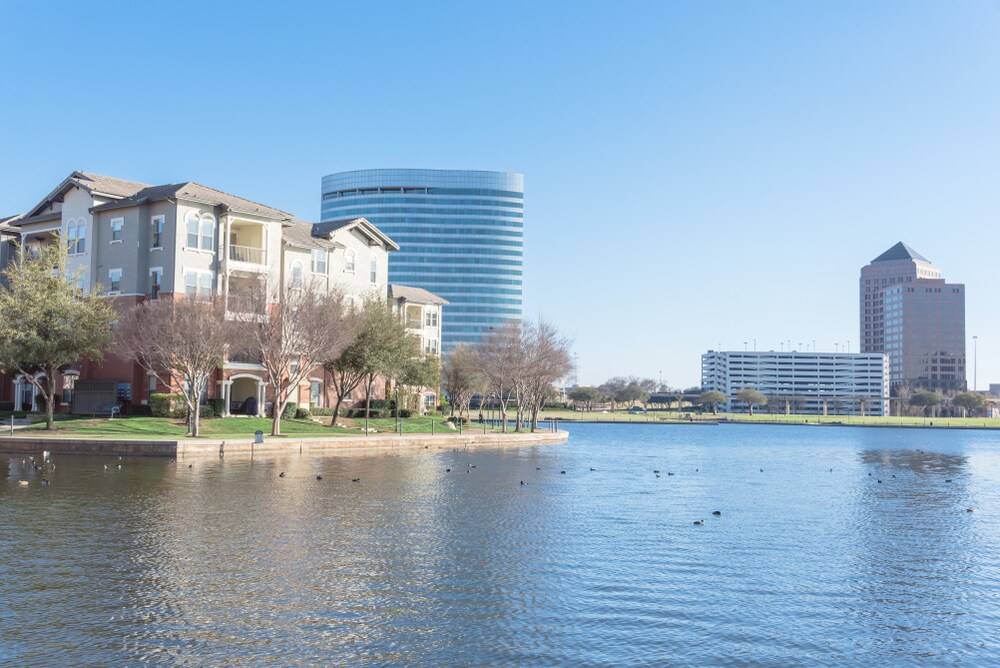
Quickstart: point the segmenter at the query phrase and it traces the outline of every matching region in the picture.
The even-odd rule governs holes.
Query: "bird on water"
[[[713,511],[712,515],[715,516],[721,516],[721,511],[716,510],[718,511]]]
[[[703,526],[705,523],[705,521],[703,520],[698,520],[693,522],[694,525]]]

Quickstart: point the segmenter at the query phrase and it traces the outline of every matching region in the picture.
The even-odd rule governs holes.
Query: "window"
[[[299,362],[298,358],[297,358],[290,361],[290,375],[293,376],[298,373],[299,369]]]
[[[152,394],[156,393],[157,389],[157,377],[154,375],[147,375],[147,403],[151,398]]]
[[[115,218],[111,220],[111,243],[122,243],[123,231],[124,218]]]
[[[322,390],[321,382],[317,381],[310,381],[310,403],[316,406],[320,406],[321,394],[321,388]]]
[[[150,298],[157,301],[161,287],[162,275],[162,268],[157,267],[150,269]]]
[[[301,288],[303,281],[303,268],[302,264],[298,262],[293,262],[291,269],[290,285],[294,288]]]
[[[186,226],[187,226],[187,241],[186,246],[189,248],[198,248],[199,242],[199,222],[197,218],[194,214],[188,214]]]
[[[154,216],[151,221],[151,249],[155,249],[162,248],[162,241],[164,221],[164,216],[160,215],[161,216]]]
[[[355,272],[356,258],[356,252],[352,249],[347,249],[345,256],[345,270],[352,273]]]
[[[190,299],[211,300],[213,292],[213,274],[209,271],[186,271],[184,275],[185,281],[185,296]]]
[[[63,386],[61,404],[68,405],[72,404],[73,398],[73,394],[75,387],[75,383],[78,377],[77,375],[73,374],[71,375],[63,375]]]
[[[324,249],[312,249],[311,266],[311,272],[318,274],[326,274],[327,270],[327,251]]]
[[[214,219],[209,216],[203,216],[201,222],[201,250],[211,251],[214,250],[214,238],[215,224]]]
[[[377,279],[378,265],[377,258],[372,257],[370,261],[370,283],[377,283]]]
[[[198,299],[207,300],[211,299],[212,293],[212,274],[209,272],[199,274],[198,289]]]
[[[428,339],[425,343],[424,350],[425,354],[437,354],[438,346],[438,341],[435,339]]]
[[[213,252],[215,248],[215,220],[213,216],[207,213],[199,215],[197,212],[192,211],[187,214],[185,218],[186,222],[186,247],[189,249]]]
[[[68,253],[72,255],[85,253],[86,244],[86,223],[82,222],[80,223],[70,223],[67,230],[68,248]]]
[[[111,269],[109,272],[109,280],[110,286],[108,292],[116,294],[121,292],[122,269]]]
[[[438,324],[438,313],[436,309],[432,308],[426,311],[425,316],[425,326],[432,327],[436,327]]]

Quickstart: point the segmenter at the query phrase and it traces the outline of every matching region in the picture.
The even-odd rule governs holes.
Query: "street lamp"
[[[977,344],[978,336],[974,334],[973,338],[974,346],[974,392],[978,391],[977,374]]]

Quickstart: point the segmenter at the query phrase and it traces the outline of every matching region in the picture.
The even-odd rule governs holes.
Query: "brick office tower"
[[[900,242],[862,268],[860,278],[860,319],[861,353],[884,352],[889,356],[891,389],[896,390],[902,387],[923,388],[947,392],[966,390],[965,307],[965,285],[949,284],[941,277],[941,271],[913,249]]]

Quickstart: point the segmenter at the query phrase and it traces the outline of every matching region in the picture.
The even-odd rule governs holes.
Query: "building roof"
[[[178,199],[222,207],[230,211],[276,219],[290,222],[294,218],[290,213],[193,182],[146,187],[127,197],[93,207],[92,211],[96,212],[134,206],[145,202]]]
[[[390,251],[399,250],[399,246],[373,224],[363,217],[355,217],[317,223],[313,226],[312,235],[330,238],[336,231],[356,229],[371,240],[381,243]]]
[[[53,201],[59,201],[65,192],[72,187],[78,187],[94,195],[105,196],[116,199],[132,195],[149,184],[131,181],[80,171],[74,171],[34,207],[26,213],[26,217],[34,216]]]
[[[296,220],[292,220],[288,226],[283,230],[282,237],[282,243],[299,248],[310,249],[329,249],[342,247],[343,246],[327,237],[314,236],[313,231],[315,225],[306,221]]]
[[[435,304],[441,305],[450,303],[447,300],[422,288],[397,284],[390,284],[388,287],[388,295],[395,299],[403,299],[414,303]]]
[[[886,261],[911,260],[917,260],[930,263],[930,261],[925,258],[903,242],[899,242],[873,260],[872,263]]]
[[[19,219],[23,218],[23,214],[19,214],[11,216],[0,216],[0,231],[16,232],[11,224]]]

